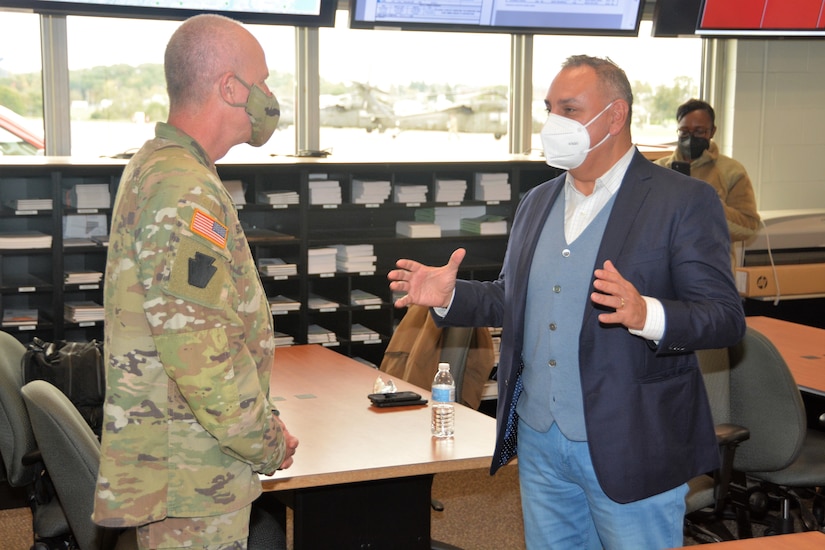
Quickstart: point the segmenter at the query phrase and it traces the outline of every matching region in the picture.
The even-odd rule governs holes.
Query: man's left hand
[[[596,269],[594,273],[596,278],[594,288],[598,291],[591,294],[591,300],[600,305],[616,310],[612,313],[601,313],[598,318],[600,322],[607,324],[621,324],[630,329],[639,330],[644,328],[647,315],[647,305],[645,301],[633,285],[622,277],[611,261],[606,260],[602,269]]]

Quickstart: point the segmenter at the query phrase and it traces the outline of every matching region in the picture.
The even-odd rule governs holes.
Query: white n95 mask
[[[610,136],[609,131],[601,141],[590,148],[590,138],[587,127],[611,107],[615,102],[611,102],[600,112],[584,125],[577,121],[556,114],[550,113],[540,133],[546,162],[550,166],[566,170],[575,169],[583,163],[588,153],[604,143]]]

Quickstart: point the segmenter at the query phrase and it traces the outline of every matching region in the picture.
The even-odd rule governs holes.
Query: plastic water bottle
[[[432,386],[431,427],[432,435],[442,439],[454,436],[455,412],[455,383],[450,370],[450,365],[447,363],[439,363],[437,372],[434,378]]]

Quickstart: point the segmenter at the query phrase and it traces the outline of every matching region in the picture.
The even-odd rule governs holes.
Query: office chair
[[[5,467],[5,477],[11,487],[25,487],[27,501],[32,513],[33,549],[64,548],[70,534],[69,525],[58,500],[54,497],[52,484],[39,453],[26,408],[21,393],[23,382],[21,362],[26,349],[18,340],[4,332],[0,332],[0,454]]]
[[[46,466],[51,471],[58,499],[64,504],[69,527],[80,550],[132,550],[137,548],[136,530],[104,528],[93,523],[91,519],[100,454],[100,443],[89,426],[68,398],[58,389],[48,382],[37,380],[25,385],[22,390],[23,399],[28,410],[34,434],[38,441]],[[263,495],[252,507],[248,545],[249,550],[277,550],[286,548],[286,539],[283,525],[284,521],[280,514],[283,506]]]
[[[794,531],[794,519],[791,513],[792,504],[796,504],[804,530],[820,529],[820,524],[813,511],[821,512],[823,499],[820,488],[825,486],[825,434],[817,430],[808,429],[805,408],[797,385],[785,361],[769,339],[754,329],[749,328],[741,343],[731,349],[731,421],[750,428],[751,438],[740,446],[734,461],[734,470],[745,475],[742,489],[748,512],[763,513],[762,509],[755,509],[757,504],[776,499],[781,503],[780,516],[772,521],[769,532],[788,533]],[[751,536],[750,515],[740,518],[740,537]],[[803,504],[801,495],[806,493],[813,496],[812,510]]]
[[[685,532],[697,540],[704,542],[719,542],[736,538],[723,523],[724,516],[729,500],[730,487],[734,457],[738,446],[750,437],[748,428],[730,423],[730,396],[731,388],[730,377],[731,371],[728,348],[700,350],[696,353],[708,396],[715,425],[717,441],[720,447],[721,465],[719,469],[707,475],[698,476],[688,482],[689,489],[685,499],[686,507]]]
[[[456,385],[456,402],[478,410],[484,385],[489,378],[495,362],[492,339],[487,328],[457,327],[438,328],[432,320],[428,308],[415,305],[408,308],[403,318],[395,330],[386,350],[380,366],[381,371],[425,389],[429,390],[439,362],[449,362]]]
[[[35,380],[22,387],[23,399],[28,410],[33,430],[46,466],[51,475],[58,498],[62,504],[75,541],[81,550],[105,550],[137,548],[136,530],[132,529],[116,529],[100,527],[92,521],[95,488],[100,456],[100,444],[91,429],[69,399],[57,388],[46,381]]]

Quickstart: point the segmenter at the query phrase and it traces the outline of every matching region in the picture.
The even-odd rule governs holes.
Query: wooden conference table
[[[815,327],[808,326],[768,317],[755,316],[746,318],[747,325],[765,335],[775,346],[786,362],[797,384],[802,390],[825,397],[825,330]]]
[[[715,543],[706,548],[716,550],[820,550],[825,547],[825,534],[817,531],[810,531],[783,535],[759,537]]]
[[[709,547],[715,550],[820,550],[825,547],[825,534],[816,531],[798,533],[782,535],[762,537],[717,543]]]
[[[262,476],[264,491],[276,491],[293,508],[293,541],[296,548],[430,548],[430,495],[433,473],[489,467],[495,441],[495,419],[467,407],[456,405],[456,436],[450,439],[438,440],[430,435],[430,411],[428,406],[413,406],[379,409],[371,406],[368,397],[379,374],[385,382],[389,379],[384,373],[319,345],[300,345],[276,349],[270,393],[287,427],[300,441],[292,466],[271,476]],[[430,400],[430,392],[394,378],[398,390],[413,390]]]

